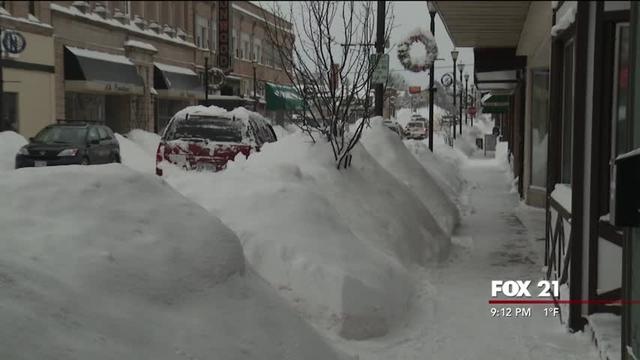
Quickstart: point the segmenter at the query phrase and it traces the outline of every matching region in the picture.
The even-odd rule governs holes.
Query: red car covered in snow
[[[276,135],[268,121],[258,114],[239,108],[231,112],[227,112],[219,108],[208,108],[201,106],[193,106],[180,111],[170,120],[161,138],[156,155],[156,175],[163,176],[163,164],[169,163],[186,170],[203,170],[218,171],[224,169],[228,161],[239,155],[247,157],[254,151],[259,151],[263,143],[276,141]]]

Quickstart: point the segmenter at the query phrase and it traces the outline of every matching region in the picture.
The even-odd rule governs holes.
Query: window
[[[36,16],[35,9],[35,1],[28,1],[28,8],[29,14]]]
[[[245,59],[249,59],[250,57],[249,45],[249,41],[246,41],[246,39],[243,43],[243,49],[242,58]]]
[[[129,19],[131,16],[131,1],[124,0],[124,13]]]
[[[253,60],[255,60],[257,62],[261,62],[261,46],[259,45],[254,45],[254,55]]]
[[[196,45],[201,48],[209,48],[208,37],[207,19],[198,15],[196,18]]]
[[[100,140],[107,140],[110,138],[106,130],[102,127],[97,127],[98,131]]]
[[[561,175],[560,179],[562,183],[571,184],[572,178],[572,160],[573,156],[572,147],[573,108],[574,102],[573,96],[574,88],[574,41],[570,40],[565,45],[563,53],[563,100],[561,142]]]
[[[100,140],[100,135],[98,132],[97,128],[93,127],[92,127],[89,132],[88,137],[88,141],[90,142],[94,140]]]
[[[238,56],[238,51],[236,47],[237,45],[236,36],[237,34],[235,29],[233,29],[232,32],[231,47],[233,55],[237,58]]]
[[[17,107],[18,103],[18,94],[11,92],[4,92],[2,96],[3,96],[3,100],[2,115],[0,119],[0,131],[4,131],[8,130],[17,132],[19,130],[18,117]]]
[[[531,79],[532,83],[531,96],[531,122],[532,126],[531,135],[531,157],[531,185],[537,187],[546,188],[547,160],[548,128],[549,94],[549,70],[538,70],[533,72]]]
[[[218,40],[217,35],[217,24],[215,19],[211,21],[211,39],[210,43],[212,51],[217,49],[217,44]]]
[[[616,43],[615,58],[613,99],[612,116],[612,159],[614,159],[619,155],[626,152],[630,149],[629,139],[627,131],[629,119],[627,115],[627,108],[629,93],[629,23],[618,24],[616,30]]]

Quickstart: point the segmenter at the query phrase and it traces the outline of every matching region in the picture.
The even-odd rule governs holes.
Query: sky
[[[404,70],[397,56],[396,45],[418,26],[428,31],[430,27],[430,19],[426,1],[387,1],[387,6],[392,6],[395,19],[390,38],[390,71],[401,74],[406,80],[409,86],[419,86],[427,88],[429,71],[416,73]],[[435,36],[439,52],[438,58],[442,60],[435,61],[435,78],[438,82],[445,72],[451,72],[453,64],[450,52],[455,48],[439,16],[436,14]],[[458,62],[466,65],[464,71],[470,74],[470,85],[473,81],[473,48],[459,48]],[[273,5],[272,1],[253,1],[269,10]],[[294,1],[278,1],[278,5],[287,10]],[[459,72],[455,71],[458,79]],[[293,20],[300,20],[299,17]]]

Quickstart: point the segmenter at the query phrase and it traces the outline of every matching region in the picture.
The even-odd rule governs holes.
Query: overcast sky
[[[387,6],[392,6],[395,19],[390,41],[391,48],[390,53],[390,71],[400,73],[406,80],[409,85],[418,85],[426,88],[428,84],[428,71],[416,73],[404,70],[397,57],[396,47],[399,41],[403,40],[413,30],[418,26],[429,31],[430,19],[426,1],[387,1]],[[452,71],[452,67],[451,50],[453,50],[453,44],[438,14],[436,17],[435,36],[439,51],[439,57],[444,60],[435,61],[435,79],[438,81],[444,73]],[[471,48],[459,48],[460,52],[458,61],[466,64],[464,71],[470,74],[470,82],[473,82],[473,52]],[[275,5],[272,1],[253,1],[268,9]],[[289,9],[289,5],[296,2],[291,1],[278,1],[278,5],[285,9]],[[456,70],[456,78],[459,78],[459,72]],[[300,16],[293,20],[301,20]]]

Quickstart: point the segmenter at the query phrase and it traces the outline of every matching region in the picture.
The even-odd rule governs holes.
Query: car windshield
[[[425,127],[424,123],[422,122],[410,122],[409,124],[408,122],[408,127],[411,128],[420,128]]]
[[[81,144],[85,142],[87,129],[86,127],[64,126],[54,126],[52,127],[48,127],[42,130],[34,137],[33,141],[39,143],[45,143],[49,144],[53,143],[70,144]]]
[[[187,119],[177,122],[174,128],[167,135],[167,140],[201,140],[223,142],[242,142],[241,122],[227,118],[220,117],[192,116]]]

